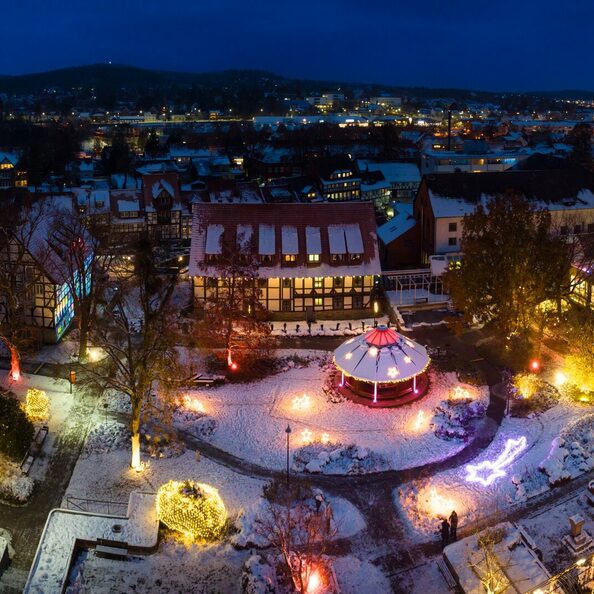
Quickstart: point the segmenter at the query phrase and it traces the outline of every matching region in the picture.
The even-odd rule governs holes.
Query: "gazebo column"
[[[414,375],[413,378],[413,391],[416,395],[417,392],[416,383],[416,375]]]
[[[376,403],[377,403],[377,382],[374,382],[374,395],[373,402]]]
[[[343,387],[345,382],[345,375],[343,370],[341,373],[341,381],[339,385],[341,387]]]

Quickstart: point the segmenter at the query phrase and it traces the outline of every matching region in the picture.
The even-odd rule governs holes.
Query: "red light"
[[[239,368],[238,367],[237,363],[233,362],[230,365],[231,370],[235,371]]]
[[[19,381],[20,377],[20,373],[18,371],[14,371],[11,373],[12,379],[14,382]]]
[[[540,367],[540,362],[537,360],[535,359],[530,362],[530,367],[532,371],[538,371]]]

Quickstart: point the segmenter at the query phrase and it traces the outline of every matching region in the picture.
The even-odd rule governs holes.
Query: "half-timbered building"
[[[257,266],[257,279],[260,303],[275,317],[285,319],[311,317],[322,312],[338,312],[353,317],[368,315],[373,303],[375,278],[380,272],[373,203],[354,203],[282,204],[240,204],[234,205],[199,203],[194,204],[189,272],[192,278],[195,301],[198,308],[204,308],[209,300],[216,300],[219,289],[225,283],[222,256],[234,250],[245,256],[250,255]]]

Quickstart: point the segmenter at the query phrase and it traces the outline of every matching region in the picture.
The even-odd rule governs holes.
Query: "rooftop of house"
[[[194,204],[193,213],[192,241],[189,270],[191,276],[216,276],[216,264],[206,265],[207,255],[217,255],[223,253],[223,246],[245,250],[250,248],[255,256],[270,256],[272,261],[260,264],[259,275],[263,277],[288,277],[365,275],[378,274],[380,270],[377,244],[374,208],[372,203],[360,203],[282,204],[239,204],[232,207],[224,204],[201,203]],[[319,260],[315,266],[308,266],[308,255],[319,255]],[[283,266],[282,256],[287,254],[295,256],[295,261]]]

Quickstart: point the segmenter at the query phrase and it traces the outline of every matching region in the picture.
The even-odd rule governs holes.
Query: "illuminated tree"
[[[487,529],[477,535],[478,555],[474,555],[469,561],[469,566],[477,576],[486,594],[501,594],[507,591],[510,586],[505,570],[511,563],[511,557],[506,548],[502,555],[507,555],[507,559],[501,558],[494,550],[495,546],[501,542],[503,535],[501,531],[494,528],[492,529]]]
[[[565,359],[565,366],[571,383],[575,384],[579,388],[594,392],[594,311],[587,309],[582,310],[575,310],[570,318],[570,343],[572,351]]]
[[[331,505],[327,503],[318,510],[307,503],[301,488],[298,484],[291,494],[289,488],[268,503],[263,514],[257,520],[256,531],[280,552],[287,572],[294,586],[300,594],[307,594],[310,587],[323,571],[325,566],[325,555],[332,540],[336,537],[338,529],[333,519]]]
[[[140,468],[140,430],[142,413],[147,411],[154,415],[157,411],[149,404],[153,390],[157,390],[164,406],[175,398],[182,378],[186,377],[176,347],[179,342],[177,310],[170,304],[178,275],[160,275],[155,268],[151,242],[144,238],[136,246],[134,258],[134,270],[130,273],[119,273],[103,291],[102,300],[104,304],[95,324],[91,327],[89,336],[93,343],[106,354],[99,362],[83,364],[80,384],[84,388],[102,392],[113,391],[126,394],[130,399],[132,411],[130,427],[132,436],[132,457],[131,466],[136,469]]]
[[[551,266],[551,259],[561,260],[559,253],[566,249],[562,241],[551,232],[551,220],[549,211],[536,209],[524,198],[515,194],[497,195],[485,205],[479,204],[474,212],[464,217],[461,247],[464,256],[461,267],[447,272],[445,279],[455,306],[463,312],[468,320],[476,319],[491,324],[507,336],[516,335],[526,337],[531,326],[537,306],[556,293],[558,286],[569,272],[568,267]]]

